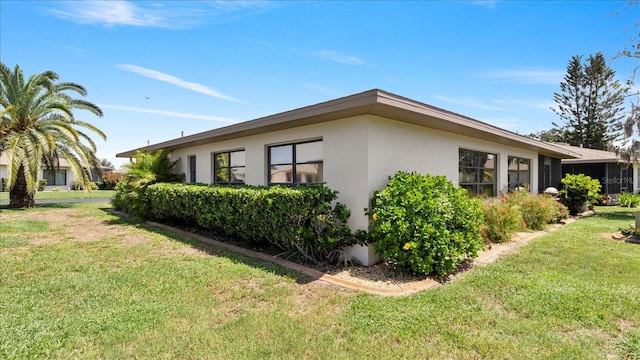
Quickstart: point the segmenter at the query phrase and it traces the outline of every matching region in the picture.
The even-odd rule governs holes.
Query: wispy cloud
[[[492,99],[491,102],[497,104],[506,108],[522,108],[524,107],[536,109],[548,110],[556,104],[553,100],[543,100],[521,99]]]
[[[507,109],[501,106],[497,106],[496,104],[491,104],[477,99],[465,97],[459,97],[455,98],[447,97],[440,95],[434,95],[434,97],[442,101],[452,104],[465,106],[484,110],[499,111],[507,111]]]
[[[495,8],[498,2],[498,0],[476,0],[468,2],[470,3],[470,4],[478,6],[482,6],[491,9]]]
[[[57,2],[57,8],[50,10],[53,15],[61,19],[81,24],[101,25],[106,27],[121,26],[172,28],[176,29],[193,27],[210,19],[221,20],[236,19],[243,16],[239,14],[245,13],[250,10],[263,10],[269,7],[271,3],[263,1],[208,1],[186,2],[163,2],[159,1],[137,2],[120,0],[102,1],[92,1],[65,1]]]
[[[539,69],[513,69],[511,70],[507,69],[505,70],[499,70],[486,72],[481,76],[488,78],[509,81],[518,83],[539,84],[559,84],[562,80],[566,72],[561,70]]]
[[[338,94],[337,92],[325,86],[320,85],[315,83],[307,82],[302,85],[306,88],[313,90],[329,95],[334,95]]]
[[[141,67],[136,65],[126,64],[120,64],[114,66],[120,69],[138,74],[142,76],[169,83],[176,86],[217,98],[238,103],[247,103],[219,92],[213,89],[201,84],[184,80],[175,76],[167,74],[154,70]]]
[[[172,117],[192,119],[219,122],[234,123],[238,120],[230,118],[196,114],[154,109],[143,108],[120,105],[98,104],[101,108],[118,110],[152,114]]]
[[[313,55],[322,59],[335,62],[346,64],[354,64],[358,65],[360,64],[364,64],[364,60],[361,59],[355,56],[340,53],[330,50],[321,50],[313,53]]]

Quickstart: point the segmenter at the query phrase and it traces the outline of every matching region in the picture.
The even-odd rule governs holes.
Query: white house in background
[[[59,161],[59,167],[52,170],[44,169],[41,170],[38,175],[38,180],[43,179],[47,179],[47,184],[44,190],[51,190],[55,188],[62,190],[69,190],[74,180],[74,175],[70,165],[67,160],[61,158]],[[8,160],[5,153],[0,154],[0,179],[7,178],[7,168]]]
[[[558,186],[561,176],[561,160],[579,157],[575,152],[525,137],[470,118],[387,92],[375,89],[345,97],[148,146],[119,153],[118,157],[132,157],[141,149],[155,150],[164,149],[172,151],[171,157],[178,160],[177,171],[185,173],[188,182],[211,183],[244,183],[253,185],[325,183],[332,189],[339,191],[339,201],[351,209],[349,224],[352,229],[366,229],[370,223],[364,212],[374,191],[382,189],[397,171],[413,171],[445,176],[456,184],[478,194],[491,196],[526,183],[535,194],[550,186]],[[379,260],[372,247],[355,246],[347,252],[367,266]]]

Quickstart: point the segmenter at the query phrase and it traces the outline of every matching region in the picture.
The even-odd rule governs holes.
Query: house
[[[366,229],[370,221],[362,209],[367,208],[374,191],[382,189],[397,171],[414,171],[444,176],[473,193],[485,196],[496,196],[510,188],[528,184],[534,193],[542,192],[546,187],[558,185],[561,178],[561,160],[577,157],[572,151],[525,137],[476,120],[381,90],[375,89],[325,102],[123,152],[118,157],[133,157],[138,150],[170,149],[173,160],[178,159],[177,171],[184,173],[188,182],[211,183],[244,183],[253,185],[326,183],[329,188],[339,191],[339,200],[351,210],[349,224],[352,229]],[[346,252],[366,265],[374,264],[378,258],[371,247],[355,246]]]
[[[631,164],[614,152],[579,147],[561,143],[554,143],[554,145],[579,154],[580,158],[568,159],[562,159],[562,175],[569,174],[584,174],[598,180],[602,186],[601,191],[602,194],[616,195],[625,192],[634,192],[638,187],[634,183],[634,179],[638,179],[638,164]]]
[[[70,190],[75,179],[73,171],[67,159],[61,158],[58,161],[58,166],[53,169],[42,169],[38,175],[38,180],[43,179],[47,179],[47,185],[45,186],[45,190],[51,190],[55,188],[62,190]],[[0,156],[0,179],[7,178],[8,175],[7,170],[8,158],[3,152]],[[101,179],[100,175],[94,167],[88,172],[91,180],[94,181],[100,181]],[[105,172],[111,168],[102,167],[102,171]]]

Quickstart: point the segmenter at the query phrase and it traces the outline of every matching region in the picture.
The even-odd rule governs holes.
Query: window
[[[269,184],[317,184],[323,182],[323,144],[321,139],[316,141],[273,146],[268,147],[269,169]]]
[[[460,187],[467,189],[470,193],[488,197],[496,196],[496,162],[497,156],[494,154],[461,149],[459,151],[459,183]]]
[[[237,151],[233,151],[217,153],[214,154],[214,183],[219,184],[243,184],[245,181],[245,150],[239,150]]]
[[[195,183],[196,181],[196,156],[188,156],[189,168],[188,170],[189,172],[189,182],[191,183]]]
[[[47,182],[47,186],[67,186],[67,170],[44,170],[43,177]]]
[[[516,157],[508,156],[508,188],[511,190],[524,186],[530,186],[530,160]]]

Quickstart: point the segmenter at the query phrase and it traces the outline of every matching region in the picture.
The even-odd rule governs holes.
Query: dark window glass
[[[269,184],[317,184],[323,182],[323,145],[321,140],[317,141],[273,146],[268,148],[269,164]]]
[[[460,187],[467,189],[470,193],[477,194],[482,196],[491,197],[496,195],[496,162],[497,156],[493,154],[463,149],[459,149],[459,183]]]
[[[195,183],[196,181],[196,156],[189,156],[188,161],[189,159],[189,182],[191,183]]]
[[[525,188],[529,189],[531,180],[530,175],[530,160],[516,157],[508,157],[508,188],[511,190],[518,188]]]
[[[44,170],[43,179],[47,179],[47,186],[67,186],[67,170]]]
[[[245,181],[245,150],[237,150],[239,151],[234,151],[215,153],[213,157],[214,161],[214,183],[219,184],[243,184]]]

